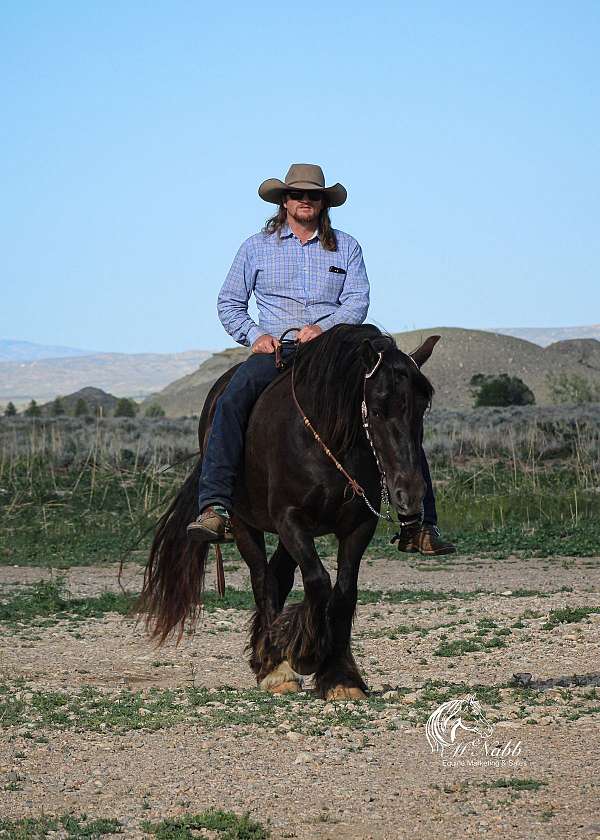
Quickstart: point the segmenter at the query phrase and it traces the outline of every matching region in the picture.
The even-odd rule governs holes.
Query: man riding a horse
[[[199,517],[187,527],[188,536],[194,540],[216,542],[232,541],[230,522],[235,481],[242,459],[247,421],[258,396],[280,371],[273,362],[279,335],[300,325],[296,338],[299,345],[308,342],[336,324],[362,324],[369,306],[369,284],[360,245],[352,236],[332,228],[328,208],[343,205],[347,196],[346,189],[339,183],[326,188],[322,168],[311,164],[293,164],[283,181],[269,178],[260,185],[258,193],[263,200],[278,205],[278,210],[262,231],[246,240],[240,248],[218,297],[218,314],[225,329],[238,343],[251,347],[252,355],[238,369],[218,401],[204,455],[199,487]],[[432,555],[452,553],[455,546],[442,538],[438,529],[434,495],[427,459],[421,449],[422,467],[426,488],[423,504],[423,521],[401,527],[398,545],[399,550]],[[253,291],[258,305],[259,325],[248,315],[248,301]],[[288,346],[282,353],[289,358],[295,350]]]
[[[388,496],[402,523],[401,550],[443,553],[455,550],[437,532],[431,480],[422,448],[424,415],[434,390],[420,369],[430,356],[438,337],[433,335],[408,356],[398,349],[392,337],[363,322],[368,308],[369,288],[360,246],[352,237],[331,227],[327,208],[343,204],[347,191],[339,184],[326,188],[321,168],[313,165],[293,165],[283,182],[271,179],[260,185],[259,196],[280,206],[263,233],[250,238],[241,247],[219,296],[219,315],[230,335],[254,350],[247,360],[222,374],[205,399],[198,427],[200,459],[158,523],[146,568],[141,605],[153,636],[163,642],[172,632],[194,624],[201,609],[205,567],[210,543],[233,539],[248,568],[256,607],[249,642],[250,664],[260,688],[277,694],[300,690],[301,675],[314,674],[315,691],[326,699],[363,698],[366,685],[351,652],[351,626],[357,602],[359,564],[376,530],[381,500]],[[336,583],[318,555],[314,539],[330,533],[338,540]],[[302,576],[304,601],[286,604],[298,567]],[[258,326],[247,314],[250,293],[255,292],[259,311]],[[271,558],[267,557],[265,533],[276,534],[279,542]],[[298,341],[283,345],[276,337],[295,327]]]

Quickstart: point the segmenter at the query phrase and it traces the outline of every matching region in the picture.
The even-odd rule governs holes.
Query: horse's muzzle
[[[425,494],[426,488],[423,478],[419,475],[413,481],[404,483],[395,489],[392,495],[395,509],[401,524],[411,525],[421,522],[423,517],[423,509],[422,500]]]

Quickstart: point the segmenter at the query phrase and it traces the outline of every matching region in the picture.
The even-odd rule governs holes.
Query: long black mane
[[[309,391],[316,395],[311,401],[309,418],[327,445],[336,453],[340,453],[356,445],[363,435],[361,411],[364,376],[367,371],[365,363],[364,345],[367,341],[375,351],[383,353],[382,364],[389,364],[407,358],[398,348],[392,336],[381,332],[376,326],[369,324],[358,325],[340,324],[329,329],[311,341],[300,345],[296,355],[294,376],[296,385],[304,385],[303,392]],[[429,381],[412,363],[408,362],[417,387],[431,400],[433,389]],[[308,415],[308,404],[305,409]]]

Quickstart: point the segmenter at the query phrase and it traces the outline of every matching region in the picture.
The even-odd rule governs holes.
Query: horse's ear
[[[431,355],[436,344],[440,340],[441,336],[437,335],[434,335],[427,338],[416,350],[409,354],[420,369],[424,363],[425,364]]]
[[[373,347],[373,343],[370,338],[365,338],[360,344],[358,350],[367,370],[371,370],[379,358],[379,352]]]
[[[367,370],[371,370],[377,362],[379,358],[379,353],[375,348],[369,339],[365,339],[361,342],[360,349],[361,356]]]

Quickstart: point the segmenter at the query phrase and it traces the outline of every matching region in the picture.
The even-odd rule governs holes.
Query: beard
[[[313,207],[297,207],[293,213],[288,210],[289,215],[297,222],[301,224],[304,224],[317,221],[319,216],[319,210]]]

